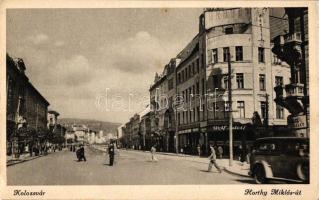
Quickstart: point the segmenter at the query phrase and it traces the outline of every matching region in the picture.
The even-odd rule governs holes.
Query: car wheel
[[[299,179],[303,181],[308,181],[309,179],[309,164],[303,163],[301,163],[297,165],[297,174]]]
[[[265,173],[265,171],[263,167],[264,166],[258,165],[255,167],[254,174],[254,179],[257,184],[262,184],[267,183],[267,179]]]

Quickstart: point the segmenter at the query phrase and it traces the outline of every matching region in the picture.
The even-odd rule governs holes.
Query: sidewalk
[[[38,158],[43,156],[44,155],[34,156],[30,157],[29,153],[25,153],[27,154],[23,154],[18,157],[20,158],[14,158],[11,156],[7,156],[6,161],[6,166],[9,166],[17,164],[28,161]]]
[[[31,158],[29,153],[25,153],[19,156],[19,158],[14,158],[11,156],[7,156],[6,159],[6,165],[7,167],[10,166],[21,163],[32,160],[45,156],[49,155],[50,154],[55,152],[49,152],[45,155],[41,155],[35,156],[34,153],[32,157]],[[57,152],[59,152],[58,150]]]
[[[246,177],[250,177],[248,174],[250,166],[246,162],[242,163],[236,160],[233,160],[233,162],[232,166],[229,166],[229,159],[217,159],[217,163],[228,173],[231,174]],[[209,161],[207,157],[201,157],[192,155],[180,154],[165,152],[156,152],[157,155],[165,155],[179,157],[192,162],[196,162],[203,163],[208,165]],[[150,153],[150,151],[146,151],[127,149],[119,149],[122,151],[129,151],[139,153]],[[96,146],[91,146],[96,149],[104,152],[106,151],[105,147],[100,147],[102,146],[94,145]]]

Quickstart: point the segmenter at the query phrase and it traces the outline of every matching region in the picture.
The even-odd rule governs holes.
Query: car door
[[[273,174],[274,177],[277,177],[280,173],[282,169],[282,165],[284,164],[281,160],[282,157],[280,149],[280,144],[279,142],[274,140],[275,141],[269,141],[267,144],[267,148],[269,153],[268,154],[268,162],[271,167]]]
[[[292,140],[287,140],[289,141],[282,141],[280,145],[280,156],[279,163],[280,167],[278,170],[278,174],[275,176],[281,178],[294,179],[296,175],[296,165],[298,161],[299,158],[298,153],[296,147],[297,149],[298,144],[296,144],[296,142]]]

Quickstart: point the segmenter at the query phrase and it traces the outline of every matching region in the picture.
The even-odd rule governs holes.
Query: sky
[[[26,65],[26,73],[31,82],[50,103],[49,109],[58,111],[62,118],[71,117],[76,118],[95,119],[105,121],[125,123],[135,113],[141,112],[149,102],[149,87],[153,83],[155,72],[161,73],[165,65],[174,57],[191,41],[198,31],[198,20],[203,8],[172,8],[168,9],[160,8],[137,9],[133,8],[108,8],[103,9],[7,9],[7,53],[12,57],[18,57],[23,59]],[[283,16],[283,9],[271,11],[271,15]]]
[[[50,103],[49,109],[58,111],[62,118],[68,117],[81,118],[124,123],[135,113],[143,110],[149,101],[149,94],[148,89],[153,82],[155,73],[161,73],[165,65],[184,48],[198,32],[198,19],[203,9],[184,9],[179,8],[173,9],[134,9],[115,8],[111,9],[7,9],[7,53],[12,57],[18,57],[23,59],[26,65],[26,73],[31,82]]]

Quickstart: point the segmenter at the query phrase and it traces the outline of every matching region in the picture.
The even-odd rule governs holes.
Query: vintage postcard
[[[318,107],[318,40],[317,3],[309,1],[241,1],[86,1],[31,1],[0,1],[1,87],[0,94],[1,112],[0,199],[7,199],[318,199]]]

